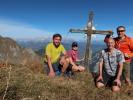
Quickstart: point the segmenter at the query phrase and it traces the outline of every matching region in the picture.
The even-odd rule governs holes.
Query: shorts
[[[52,64],[53,69],[56,75],[59,76],[61,74],[61,70],[63,66],[58,62],[60,61],[57,62]],[[72,67],[73,65],[69,63],[68,68],[67,67],[66,72],[72,71]],[[47,61],[45,64],[46,66],[46,70],[47,74],[48,74],[50,70],[49,69]]]
[[[109,75],[105,72],[103,72],[103,82],[102,82],[105,86],[109,86],[110,87],[116,85],[114,81],[116,78],[116,76],[111,76]]]
[[[67,72],[72,71],[72,67],[73,65],[69,63],[69,64],[66,70]]]
[[[60,62],[55,62],[57,63],[53,63],[52,66],[54,71],[57,76],[61,74],[61,67],[59,63]],[[50,70],[49,69],[47,61],[45,64],[46,66],[46,70],[47,74],[48,74]]]
[[[124,62],[123,64],[123,68],[122,75],[125,80],[126,77],[130,78],[130,62]]]

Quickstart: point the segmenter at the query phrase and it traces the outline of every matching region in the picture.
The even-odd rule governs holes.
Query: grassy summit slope
[[[58,77],[51,79],[47,77],[44,73],[33,73],[28,67],[24,66],[16,66],[12,65],[11,68],[11,71],[10,71],[9,70],[10,67],[1,67],[0,70],[0,100],[2,100],[2,98],[5,93],[6,86],[7,82],[7,78],[9,73],[10,72],[10,78],[9,84],[5,98],[5,99],[10,100],[132,100],[133,96],[133,88],[131,88],[130,94],[127,90],[126,92],[126,86],[122,86],[123,88],[120,93],[112,93],[112,92],[109,88],[97,89],[94,84],[93,80],[91,76],[88,72],[80,73],[76,73],[74,77],[70,79],[67,78],[63,80],[59,77]]]

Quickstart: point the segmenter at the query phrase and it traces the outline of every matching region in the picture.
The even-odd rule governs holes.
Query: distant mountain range
[[[19,44],[23,47],[27,48],[31,48],[35,51],[39,52],[40,55],[42,55],[44,51],[45,46],[51,41],[48,39],[44,39],[46,40],[19,40],[17,41],[18,43]],[[92,41],[92,48],[93,54],[98,51],[105,47],[105,46],[104,42],[100,41]],[[80,57],[83,57],[85,51],[86,43],[87,42],[82,41],[80,42],[78,42],[79,50]],[[75,41],[73,40],[63,40],[62,43],[66,49],[67,50],[71,49],[71,43]]]

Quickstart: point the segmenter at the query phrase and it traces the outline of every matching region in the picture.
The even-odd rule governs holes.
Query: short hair
[[[114,38],[110,37],[109,40],[113,40],[111,41],[115,42]]]
[[[114,38],[110,37],[111,38],[107,38],[109,39],[104,43],[108,44],[110,39],[114,44],[115,42]]]
[[[118,32],[119,28],[124,28],[124,30],[126,30],[125,26],[118,26],[117,29]]]
[[[61,40],[62,38],[62,36],[58,33],[57,33],[53,35],[53,39],[56,37],[60,37]]]

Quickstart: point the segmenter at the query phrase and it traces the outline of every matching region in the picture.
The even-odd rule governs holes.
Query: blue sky
[[[50,37],[55,33],[60,33],[62,34],[64,38],[72,38],[80,40],[84,39],[85,35],[83,34],[78,34],[70,33],[68,32],[70,28],[81,28],[81,29],[85,28],[87,24],[89,11],[94,11],[94,25],[96,29],[101,30],[112,30],[117,34],[115,30],[117,26],[122,25],[126,26],[127,30],[127,35],[131,36],[132,38],[133,28],[133,11],[132,13],[133,5],[133,0],[0,0],[0,35],[8,37],[21,39],[24,38],[29,39],[34,38],[46,38],[50,36]],[[102,36],[96,35],[98,36],[94,36],[94,39],[101,39],[104,37]]]

